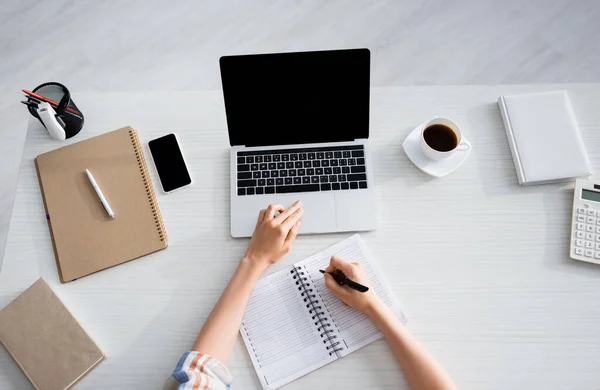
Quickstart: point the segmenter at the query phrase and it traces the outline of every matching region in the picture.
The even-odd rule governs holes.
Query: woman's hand
[[[381,302],[371,287],[368,292],[362,293],[351,289],[345,285],[339,285],[329,273],[339,271],[343,272],[346,277],[351,280],[366,286],[370,287],[367,279],[360,263],[349,263],[336,256],[332,256],[329,266],[325,269],[326,273],[324,274],[325,280],[325,284],[330,291],[346,304],[366,314],[367,314]]]
[[[303,212],[302,203],[298,200],[286,210],[282,205],[270,205],[265,209],[261,210],[259,214],[256,226],[244,258],[249,260],[253,264],[266,268],[267,266],[276,262],[289,252],[290,248],[296,237]]]

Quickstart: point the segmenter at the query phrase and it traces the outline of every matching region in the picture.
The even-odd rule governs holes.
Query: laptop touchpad
[[[327,231],[333,231],[337,228],[336,219],[336,211],[334,195],[330,192],[328,193],[301,193],[286,195],[279,195],[273,198],[271,203],[280,203],[286,208],[290,206],[297,200],[302,201],[304,209],[304,214],[302,218],[302,222],[299,233],[301,234],[322,232]]]

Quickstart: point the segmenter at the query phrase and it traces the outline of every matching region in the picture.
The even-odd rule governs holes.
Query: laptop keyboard
[[[241,151],[237,153],[237,194],[242,196],[251,195],[328,191],[367,189],[367,181],[364,149],[363,145],[346,146],[256,151]]]

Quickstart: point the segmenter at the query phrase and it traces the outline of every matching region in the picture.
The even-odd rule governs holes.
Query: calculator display
[[[581,194],[582,199],[596,202],[600,202],[600,192],[591,191],[591,190],[582,189],[582,196]]]

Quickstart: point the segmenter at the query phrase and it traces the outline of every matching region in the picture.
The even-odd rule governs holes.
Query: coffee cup
[[[465,151],[469,149],[470,145],[462,139],[462,133],[459,126],[455,122],[448,118],[436,117],[425,123],[422,127],[420,138],[420,145],[423,152],[428,158],[435,160],[441,160],[448,157],[458,151]]]

